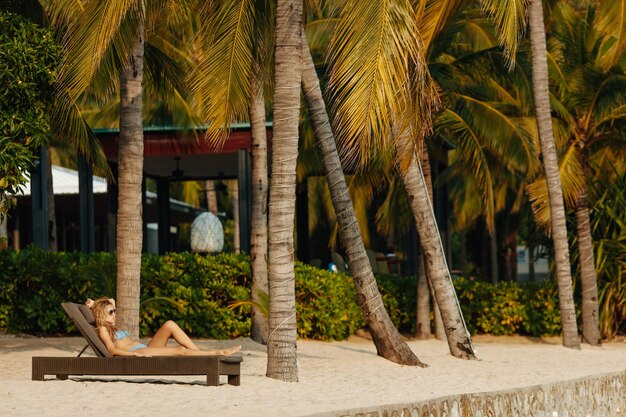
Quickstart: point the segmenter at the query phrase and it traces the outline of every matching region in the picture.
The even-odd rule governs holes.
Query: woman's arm
[[[111,338],[108,332],[104,326],[98,328],[98,334],[100,338],[107,348],[112,355],[117,356],[125,356],[130,357],[141,356],[145,356],[136,352],[132,352],[123,350],[116,347]]]

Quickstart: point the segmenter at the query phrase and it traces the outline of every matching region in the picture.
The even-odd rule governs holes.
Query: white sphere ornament
[[[205,212],[196,217],[192,223],[191,228],[191,249],[195,252],[209,252],[209,253],[222,251],[224,244],[224,233],[222,224],[218,217],[211,213]]]

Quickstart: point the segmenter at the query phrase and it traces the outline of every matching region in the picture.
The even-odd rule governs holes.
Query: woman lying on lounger
[[[183,330],[173,321],[167,321],[156,333],[150,342],[146,345],[130,337],[129,332],[115,328],[116,315],[115,300],[109,298],[100,298],[96,300],[87,299],[86,305],[93,311],[98,335],[112,355],[117,356],[167,356],[194,355],[198,356],[215,355],[230,355],[239,351],[241,346],[220,350],[202,350],[197,347]],[[170,337],[174,338],[179,345],[175,347],[168,347],[167,343]]]

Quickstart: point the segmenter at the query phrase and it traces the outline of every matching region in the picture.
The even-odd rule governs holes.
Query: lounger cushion
[[[79,305],[79,308],[88,323],[88,324],[96,326],[95,325],[95,318],[91,309],[86,305]]]
[[[85,318],[84,309],[88,310],[91,317],[93,320],[93,315],[90,310],[86,305],[66,302],[61,304],[63,308],[72,320],[80,332],[88,342],[89,345],[97,356],[102,357],[110,357],[112,356],[104,344],[100,339],[97,334],[93,324],[90,324],[86,316]]]

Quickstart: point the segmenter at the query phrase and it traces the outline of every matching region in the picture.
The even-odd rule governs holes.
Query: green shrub
[[[376,274],[376,278],[385,307],[394,325],[398,328],[400,332],[411,334],[415,332],[417,300],[417,281],[415,276],[402,276],[383,274]]]
[[[462,278],[457,278],[454,283],[467,326],[471,333],[485,333],[497,335],[506,335],[519,334],[533,336],[541,336],[554,335],[560,333],[560,315],[558,303],[558,291],[553,281],[533,282],[520,284],[509,282],[503,282],[495,284],[481,281],[475,281]]]
[[[10,251],[1,259],[2,263],[0,267],[2,274],[1,286],[13,287],[11,297],[8,317],[6,323],[6,330],[10,332],[22,332],[32,334],[49,334],[66,333],[70,328],[70,322],[66,315],[60,308],[60,303],[66,300],[78,300],[85,299],[87,294],[101,293],[100,281],[91,280],[82,273],[81,266],[85,264],[88,256],[80,253],[51,253],[33,247],[18,253]]]
[[[339,340],[344,339],[354,333],[365,324],[363,315],[356,301],[356,293],[352,278],[342,273],[334,273],[296,262],[296,304],[298,328],[298,336],[305,338],[312,338],[324,340]]]
[[[142,334],[152,334],[168,319],[174,320],[187,332],[196,337],[221,339],[245,336],[250,332],[250,314],[249,307],[227,308],[235,300],[249,300],[250,265],[247,257],[233,254],[222,254],[215,256],[207,256],[187,252],[167,254],[163,256],[144,255],[142,265],[142,291],[141,330]]]
[[[250,306],[244,303],[232,308],[233,302],[250,300],[251,277],[249,259],[246,255],[224,254],[209,256],[190,253],[172,253],[161,256],[145,254],[142,258],[141,286],[140,331],[142,335],[152,334],[168,319],[174,320],[194,337],[223,339],[249,335],[250,329]],[[115,296],[116,259],[114,254],[49,253],[32,247],[17,253],[11,250],[0,251],[0,330],[16,333],[43,334],[67,334],[73,328],[59,304],[66,300],[80,302],[88,297]],[[457,278],[454,283],[466,323],[471,333],[488,333],[498,335],[521,334],[533,336],[554,335],[561,331],[557,286],[553,281],[518,284],[505,282],[496,284]],[[324,340],[342,340],[366,324],[358,304],[353,279],[345,274],[333,273],[296,262],[295,269],[297,324],[299,337]],[[416,303],[416,277],[376,275],[383,302],[393,323],[404,333],[413,333],[415,325]]]
[[[251,279],[249,259],[246,255],[224,254],[210,256],[188,253],[171,253],[163,256],[142,255],[141,286],[140,331],[142,335],[152,334],[168,319],[174,320],[194,337],[223,339],[248,335],[250,330],[250,306],[229,307],[236,301],[250,300]],[[69,320],[60,307],[60,303],[67,300],[80,302],[89,297],[115,296],[116,259],[114,254],[106,253],[83,254],[77,253],[52,253],[31,247],[19,252],[10,250],[0,251],[0,330],[40,335],[65,334],[73,330]],[[365,323],[357,303],[352,279],[344,275],[317,269],[297,262],[296,267],[296,288],[298,333],[300,337],[327,340],[347,338]]]

